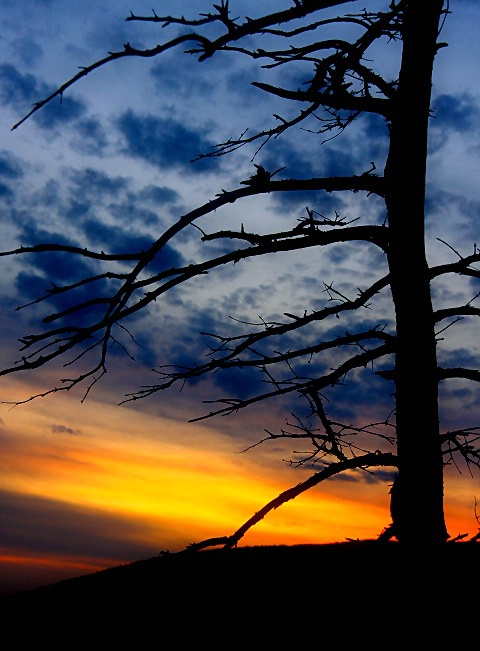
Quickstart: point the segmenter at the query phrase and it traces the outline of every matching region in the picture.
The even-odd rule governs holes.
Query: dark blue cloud
[[[213,143],[207,139],[208,134],[187,127],[180,121],[169,118],[159,118],[152,115],[138,115],[128,109],[117,121],[117,126],[123,137],[125,144],[124,152],[130,156],[141,159],[160,168],[171,168],[180,169],[188,166],[188,172],[200,173],[214,171],[219,167],[219,158],[210,158],[192,164],[188,163],[198,155],[211,151]]]
[[[157,227],[165,212],[169,212],[171,207],[177,204],[180,197],[176,191],[166,186],[155,186],[151,185],[136,191],[130,189],[131,184],[128,178],[121,176],[112,177],[100,171],[90,168],[71,171],[69,177],[71,181],[69,188],[70,196],[70,205],[66,212],[66,216],[78,222],[89,216],[98,221],[97,213],[99,206],[103,206],[117,223],[124,223],[130,226],[135,222],[144,227]],[[154,205],[155,210],[145,207],[145,204]]]
[[[118,8],[117,3],[110,3],[114,13],[111,19],[101,21],[85,35],[84,42],[87,49],[86,56],[89,56],[90,51],[104,52],[107,45],[110,51],[123,51],[125,43],[130,42],[132,46],[142,50],[149,46],[144,44],[141,39],[142,33],[145,32],[151,35],[151,31],[140,23],[131,22],[127,23],[124,19],[127,17]],[[71,49],[76,60],[78,60],[78,48],[74,45],[67,45],[66,49],[68,53]],[[100,10],[102,5],[98,3]],[[128,9],[127,14],[131,13]],[[94,3],[93,8],[97,3]],[[137,13],[136,6],[135,13]]]
[[[270,171],[285,167],[277,178],[293,178],[306,179],[314,177],[328,177],[358,175],[367,171],[370,167],[370,161],[374,161],[378,169],[383,168],[388,152],[388,131],[384,118],[374,115],[366,114],[361,116],[347,130],[342,139],[334,140],[335,132],[323,134],[316,133],[316,129],[321,128],[322,124],[312,118],[303,124],[301,129],[293,128],[276,139],[272,139],[260,150],[255,162],[262,165]],[[273,195],[273,201],[288,211],[299,205],[315,208],[322,212],[330,212],[341,209],[343,202],[339,194],[330,194],[315,192],[293,192]],[[282,84],[287,87],[301,87],[305,81],[305,76],[288,78],[286,74],[288,83]],[[311,145],[310,149],[301,151],[298,146],[299,141],[307,145],[309,140]],[[308,135],[307,128],[311,131]],[[232,76],[234,83],[236,78]]]
[[[282,211],[289,213],[293,209],[303,208],[306,206],[323,214],[328,217],[336,210],[341,210],[344,204],[338,194],[328,193],[321,191],[300,191],[294,192],[277,193],[274,197],[274,203],[279,206]]]
[[[31,301],[44,297],[47,290],[52,288],[52,284],[60,287],[71,284],[92,276],[98,273],[98,264],[79,255],[74,255],[63,252],[45,252],[36,254],[30,254],[24,258],[24,269],[17,275],[15,286],[21,300]],[[88,284],[73,291],[53,296],[43,303],[42,309],[48,313],[61,311],[92,298],[92,293],[95,289],[96,294],[107,294],[108,281],[103,280],[96,283],[93,290],[92,285]],[[21,243],[26,246],[48,242],[69,245],[78,244],[61,234],[54,234],[38,228],[34,225],[25,225],[20,236]],[[69,322],[79,325],[98,317],[104,311],[106,307],[93,307],[69,317]]]
[[[255,79],[251,71],[245,70],[237,70],[225,77],[226,93],[235,100],[236,104],[246,109],[250,109],[256,105],[266,108],[267,102],[270,103],[271,99],[266,92],[250,84]]]
[[[430,122],[431,129],[448,129],[462,133],[477,129],[479,125],[480,115],[480,111],[477,100],[469,94],[455,95],[447,94],[443,94],[436,97],[432,104],[433,118]]]
[[[118,194],[129,187],[129,181],[126,177],[120,176],[110,177],[107,173],[90,168],[85,168],[80,170],[73,170],[70,174],[72,195],[81,203],[87,199],[93,201],[97,204],[103,201],[104,197],[118,196]]]
[[[43,99],[44,95],[48,92],[47,86],[39,82],[34,75],[30,73],[22,74],[11,64],[2,64],[0,67],[0,99],[4,105],[11,106],[17,110],[28,110],[34,102]]]
[[[459,215],[462,220],[462,226],[461,233],[464,241],[478,242],[478,225],[480,218],[480,201],[474,199],[470,199],[464,196],[443,191],[436,186],[431,184],[427,186],[426,209],[426,213],[430,221],[439,216],[446,219],[450,222],[453,216]]]
[[[59,287],[76,282],[83,278],[92,276],[94,272],[93,265],[80,256],[74,256],[68,253],[60,252],[51,252],[47,253],[30,254],[24,260],[24,270],[17,275],[16,286],[20,295],[32,300],[45,295],[45,291],[51,287],[52,283]],[[60,309],[64,309],[68,305],[72,305],[81,300],[86,300],[93,288],[85,287],[72,294],[63,294],[52,298],[50,302],[54,304]],[[51,233],[48,237],[40,234],[41,241],[52,241]],[[27,271],[28,267],[34,268],[31,272]],[[62,243],[71,243],[64,239]],[[59,242],[60,238],[55,239]]]
[[[360,413],[370,412],[373,420],[383,421],[394,407],[393,397],[394,387],[393,381],[388,381],[376,375],[369,369],[362,369],[359,373],[351,378],[346,377],[343,385],[334,388],[335,399],[330,401],[329,416],[341,422],[356,422]],[[375,371],[380,370],[376,366]]]
[[[34,300],[45,295],[46,287],[51,287],[50,283],[46,283],[45,278],[37,274],[25,272],[20,272],[17,277],[15,283],[16,289],[22,300],[27,299],[30,301]]]
[[[189,379],[188,384],[193,387],[201,382],[208,382],[211,399],[230,397],[244,399],[269,390],[262,381],[266,378],[259,370],[253,367],[244,367],[242,368],[233,368],[220,370],[215,373]],[[205,347],[205,338],[201,337],[196,329],[191,328],[180,337],[179,332],[183,329],[181,324],[176,335],[178,339],[173,339],[163,342],[167,347],[172,346],[168,359],[172,366],[181,369],[191,368],[208,360],[204,355],[209,351]]]
[[[78,280],[82,277],[88,277],[92,272],[92,268],[84,258],[67,253],[55,252],[50,253],[34,254],[29,259],[29,263],[35,268],[36,273],[42,273],[44,277],[50,280],[56,284],[62,284]]]
[[[152,202],[156,204],[173,204],[177,203],[181,196],[174,190],[165,186],[156,186],[150,185],[143,189],[141,195],[144,200]]]
[[[335,387],[327,387],[326,392],[332,399],[331,413],[341,422],[355,421],[361,407],[367,405],[369,411],[377,413],[379,421],[384,419],[391,409],[393,384],[374,374],[374,372],[392,367],[393,359],[385,359],[375,364],[375,369],[362,369],[358,372],[365,375],[364,381],[346,377],[342,385]],[[222,319],[218,313],[194,311],[188,332],[178,331],[178,347],[172,349],[173,354],[169,361],[173,358],[178,366],[191,367],[208,359],[204,356],[211,348],[205,348],[204,342],[213,347],[219,344],[217,338],[201,337],[196,333],[201,332],[220,333],[223,337],[238,333],[238,328],[230,320]],[[244,367],[219,371],[210,377],[212,397],[231,397],[244,398],[273,391],[274,387],[267,382],[268,378],[259,370],[252,367]],[[268,367],[273,377],[278,381],[291,379],[294,371],[303,383],[308,378],[312,380],[327,374],[344,358],[346,353],[353,355],[361,351],[345,346],[336,350],[292,360],[291,368],[282,362]],[[280,341],[278,337],[256,343],[255,349],[259,355],[273,355],[283,351],[293,351],[298,348],[304,348],[309,342],[314,344],[319,342],[315,339],[307,340],[308,334],[300,333],[283,334]],[[299,399],[296,391],[281,398],[285,410],[304,416],[309,412],[308,402]],[[345,324],[336,325],[322,333],[322,340],[332,340],[345,335]],[[369,330],[377,325],[372,322],[365,322],[358,325],[357,331]],[[366,346],[377,347],[379,342],[366,342]],[[243,330],[249,329],[245,325]]]
[[[122,223],[127,224],[131,227],[135,223],[140,227],[149,227],[149,231],[155,235],[159,227],[160,222],[158,213],[142,206],[143,200],[143,190],[138,193],[129,193],[118,203],[113,203],[108,204],[108,209],[113,218],[116,223]]]
[[[282,176],[299,178],[345,176],[364,173],[370,166],[370,161],[374,161],[378,168],[383,167],[388,151],[388,130],[384,117],[366,113],[358,117],[355,121],[345,132],[342,139],[335,140],[331,138],[327,141],[328,134],[315,134],[315,123],[308,125],[312,132],[307,134],[302,130],[300,138],[298,129],[291,129],[286,135],[268,143],[261,153],[265,167],[275,169],[282,166],[287,168],[282,172]],[[308,139],[312,147],[303,154],[296,145],[300,141],[308,144]]]
[[[162,355],[164,359],[161,363],[170,363],[180,367],[190,367],[208,361],[207,355],[213,347],[218,346],[218,340],[207,335],[203,335],[199,333],[215,333],[220,331],[222,335],[229,335],[233,333],[233,321],[226,318],[224,313],[211,306],[207,309],[201,308],[189,303],[186,307],[190,318],[177,323],[170,322],[163,328],[168,334],[168,339],[162,341]]]
[[[347,157],[343,156],[336,158],[335,153],[322,152],[319,158],[308,155],[304,155],[285,141],[279,141],[274,146],[268,149],[262,158],[261,164],[268,170],[272,172],[281,167],[286,167],[274,179],[286,178],[307,179],[314,177],[328,176],[330,171],[340,170],[341,159],[351,165],[351,161]],[[273,203],[287,213],[293,209],[307,206],[323,213],[327,213],[342,209],[343,203],[339,196],[335,194],[316,191],[300,191],[296,192],[284,192],[272,194]],[[348,173],[345,169],[341,174]]]
[[[328,261],[333,265],[345,268],[351,255],[355,253],[358,249],[358,247],[354,245],[343,244],[336,246],[330,246],[326,248],[323,254]]]
[[[22,229],[20,233],[19,238],[23,246],[32,246],[40,244],[49,243],[68,245],[74,246],[76,244],[63,233],[54,233],[42,227],[37,223],[33,222],[30,222],[22,225]]]
[[[192,95],[196,95],[205,98],[214,92],[216,88],[214,81],[217,75],[213,76],[211,73],[213,67],[217,67],[215,57],[201,64],[189,57],[179,57],[177,52],[174,62],[169,58],[156,62],[151,69],[150,73],[156,85],[163,95],[167,89],[169,96],[176,96],[187,100],[191,102]]]
[[[52,286],[63,287],[96,275],[105,270],[100,262],[64,252],[47,252],[25,256],[23,269],[16,277],[15,286],[20,302],[27,303],[43,297]],[[84,242],[89,242],[90,248],[97,248],[108,253],[139,252],[148,248],[153,242],[152,236],[107,225],[93,219],[87,219],[84,224]],[[41,304],[40,312],[44,315],[61,312],[96,297],[109,297],[116,291],[119,281],[102,279],[79,287],[72,291],[51,296]],[[31,225],[26,225],[20,237],[22,244],[29,245],[45,242],[78,246],[78,242],[74,242],[62,234],[51,233]],[[63,318],[56,323],[63,325],[67,323],[77,326],[85,326],[103,317],[107,305],[93,305]],[[148,272],[155,273],[174,266],[183,266],[183,257],[167,244],[148,266]],[[140,354],[141,360],[151,359],[153,355],[146,336],[144,344],[145,351]]]
[[[378,115],[370,113],[363,113],[357,120],[358,124],[363,128],[362,147],[362,152],[363,160],[367,162],[374,161],[377,168],[382,169],[385,165],[388,153],[389,141],[388,127],[384,118]],[[359,172],[358,168],[355,173]]]
[[[263,160],[264,167],[272,171],[281,167],[287,168],[279,174],[278,178],[289,178],[306,179],[314,177],[346,176],[356,174],[365,170],[360,169],[362,164],[348,146],[341,148],[325,144],[319,147],[317,152],[313,157],[310,152],[304,154],[288,143],[280,141],[269,149]]]
[[[91,277],[93,273],[82,274],[85,264],[78,259],[74,259],[68,254],[53,254],[49,255],[38,256],[37,265],[34,260],[30,263],[35,267],[35,271],[30,273],[25,271],[19,273],[16,279],[15,285],[21,301],[29,302],[44,297],[47,290],[52,288],[52,283],[59,287],[64,286],[79,280],[86,276]],[[31,315],[38,326],[38,317],[61,312],[90,300],[93,296],[93,286],[89,285],[64,293],[53,296],[43,303],[41,308]],[[68,324],[77,327],[87,326],[101,319],[108,308],[104,305],[92,305],[54,322],[62,326]],[[113,293],[113,289],[108,290],[108,281],[102,280],[94,284],[96,295],[106,296]]]
[[[439,355],[439,364],[445,368],[462,367],[476,369],[480,367],[480,360],[477,354],[473,353],[471,350],[464,348],[458,348],[453,351],[442,351],[440,348]],[[461,325],[457,326],[461,328]]]
[[[28,552],[39,552],[51,554],[59,553],[83,559],[89,555],[96,559],[103,556],[108,559],[117,558],[123,561],[126,558],[136,559],[154,551],[149,546],[134,541],[143,539],[139,534],[139,529],[134,523],[95,509],[81,508],[63,502],[41,497],[22,495],[0,490],[0,513],[2,524],[1,546]]]
[[[8,200],[12,199],[15,196],[12,190],[6,185],[0,182],[0,198]]]
[[[152,244],[154,240],[151,236],[146,235],[135,232],[126,232],[116,226],[111,226],[90,218],[83,225],[83,229],[90,242],[97,246],[101,246],[104,252],[120,254],[118,253],[137,252],[148,249]]]
[[[44,99],[53,92],[56,88],[40,81],[31,73],[22,74],[12,64],[2,64],[0,68],[0,99],[4,105],[9,106],[23,115],[30,110],[34,103]],[[34,116],[35,121],[43,128],[49,128],[74,121],[85,113],[86,107],[84,103],[69,96],[65,96],[62,100],[56,99],[45,106]]]
[[[16,197],[13,186],[16,181],[24,176],[24,172],[18,159],[13,156],[9,151],[0,151],[0,198],[8,202]]]
[[[122,322],[122,324],[129,332],[132,336],[133,340],[129,337],[125,338],[125,331],[119,332],[118,329],[114,331],[115,337],[122,342],[129,354],[134,358],[135,362],[150,370],[158,365],[158,356],[159,342],[158,337],[152,336],[151,329],[142,322],[142,317],[146,315],[142,310],[142,314],[137,313],[129,317],[128,322]],[[110,355],[119,358],[125,358],[125,350],[118,346],[112,346],[109,351]],[[135,330],[132,326],[132,321],[136,321]]]
[[[69,222],[77,223],[81,221],[82,219],[88,215],[92,205],[91,202],[87,201],[80,202],[73,199],[70,203],[64,214],[66,218]]]
[[[126,231],[114,226],[110,226],[102,223],[96,220],[87,220],[84,225],[84,232],[91,242],[99,247],[106,252],[115,254],[131,252],[139,252],[147,250],[153,243],[154,239],[151,235],[138,233],[137,231]],[[148,269],[153,272],[158,272],[171,267],[182,266],[184,263],[182,256],[170,246],[166,245],[148,266]]]
[[[22,37],[23,38],[15,39],[12,43],[12,48],[16,55],[20,60],[23,65],[31,68],[36,66],[40,62],[43,57],[43,48],[30,38]]]
[[[214,384],[221,392],[218,397],[223,398],[233,397],[240,399],[245,399],[270,390],[269,386],[262,382],[266,377],[257,369],[252,367],[245,367],[243,368],[227,369],[217,372],[212,378]]]
[[[20,163],[10,152],[6,151],[2,151],[0,154],[0,176],[4,179],[10,179],[14,180],[22,177],[24,173]]]
[[[103,156],[105,150],[109,142],[107,133],[100,121],[94,117],[91,117],[80,120],[76,126],[75,132],[75,136],[72,140],[71,144],[73,149],[83,154],[90,155]]]
[[[285,167],[275,178],[288,178],[307,179],[316,176],[320,176],[319,170],[315,166],[315,161],[311,155],[303,154],[285,139],[277,141],[263,152],[261,159],[256,160],[257,164],[261,164],[268,170],[272,172],[281,167]],[[252,168],[252,172],[256,171]]]
[[[359,173],[362,162],[360,162],[352,151],[349,151],[347,147],[342,148],[325,145],[321,147],[317,164],[319,167],[319,176],[331,177],[340,176],[349,176]]]
[[[384,422],[393,409],[394,403],[392,395],[394,390],[393,382],[385,380],[373,373],[381,368],[375,367],[374,371],[367,369],[362,369],[358,374],[345,377],[340,384],[333,386],[328,386],[321,391],[327,416],[334,421],[345,424],[354,424],[367,418],[372,422]],[[309,419],[311,415],[311,406],[304,397],[294,392],[283,397],[285,410],[303,419]],[[315,416],[312,421],[318,427],[318,421]],[[307,376],[313,378],[313,373]],[[320,373],[317,377],[321,377]]]

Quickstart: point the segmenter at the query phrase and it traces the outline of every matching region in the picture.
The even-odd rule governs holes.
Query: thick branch
[[[273,86],[269,84],[261,82],[252,82],[252,85],[260,89],[282,98],[297,101],[314,103],[329,107],[338,110],[350,110],[356,112],[370,112],[382,115],[387,118],[391,115],[390,100],[370,97],[358,97],[346,92],[342,93],[321,92],[317,92],[310,90],[299,90],[293,91]]]
[[[466,379],[477,382],[480,382],[480,371],[473,369],[469,369],[461,367],[456,367],[448,368],[438,367],[438,376],[439,380],[449,379],[453,378],[462,379]]]
[[[480,316],[480,308],[477,308],[470,305],[464,305],[462,306],[448,308],[437,310],[434,314],[435,322],[437,323],[444,319],[456,317],[461,316]]]
[[[248,530],[263,519],[268,513],[313,487],[331,477],[347,470],[386,466],[397,467],[398,461],[397,456],[391,453],[374,452],[365,454],[361,456],[333,463],[294,487],[283,492],[256,513],[233,534],[227,538],[223,537],[189,545],[187,550],[194,551],[216,544],[224,544],[225,549],[235,547]]]

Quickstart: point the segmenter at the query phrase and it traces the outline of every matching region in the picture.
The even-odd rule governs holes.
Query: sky
[[[261,385],[255,374],[227,372],[133,402],[123,402],[124,396],[156,381],[152,370],[162,364],[203,362],[213,340],[198,333],[238,334],[247,323],[285,320],[285,312],[299,314],[325,304],[328,283],[346,294],[369,284],[386,263],[371,247],[349,245],[329,250],[282,254],[226,266],[171,291],[127,326],[132,334],[111,350],[107,375],[85,396],[85,386],[28,401],[28,397],[48,391],[66,371],[54,364],[28,374],[15,372],[0,379],[0,592],[15,591],[184,548],[188,543],[230,534],[277,495],[313,474],[312,466],[296,464],[301,452],[291,441],[271,440],[255,446],[270,431],[279,431],[303,409],[293,397],[251,407],[236,414],[191,422],[210,411],[204,401],[232,395],[245,397]],[[67,243],[113,253],[141,250],[178,218],[255,174],[254,162],[297,178],[364,173],[372,160],[381,171],[386,155],[385,124],[368,116],[323,146],[321,137],[299,128],[271,142],[256,154],[258,143],[221,157],[189,161],[244,131],[269,128],[276,115],[293,109],[251,85],[250,81],[298,81],[307,71],[267,71],[239,53],[224,53],[201,63],[181,48],[151,59],[121,59],[96,70],[12,131],[33,105],[85,67],[130,43],[134,48],[152,47],[181,31],[149,22],[125,21],[130,12],[151,17],[152,3],[135,0],[2,0],[0,11],[0,226],[2,251],[47,242]],[[480,147],[479,12],[475,0],[452,0],[441,39],[449,44],[437,54],[433,85],[429,150],[426,235],[429,261],[436,265],[472,253],[479,239],[480,195]],[[247,533],[241,545],[320,543],[376,537],[389,522],[390,472],[356,472],[323,483],[273,512]],[[1,257],[0,366],[7,367],[20,358],[18,338],[37,330],[38,320],[53,310],[46,301],[15,311],[42,296],[52,283],[60,286],[99,269],[86,259],[47,254]],[[326,194],[294,193],[245,199],[205,217],[197,226],[207,233],[220,229],[287,230],[305,216],[308,204],[321,213],[382,223],[382,205],[363,196]],[[453,466],[445,472],[445,509],[449,534],[476,533],[475,499],[479,499],[478,476]],[[346,386],[332,406],[335,415],[358,426],[385,419],[391,404],[389,390],[379,381]],[[191,226],[164,250],[150,271],[188,264],[229,249],[228,242],[201,243],[202,232]],[[478,389],[468,384],[452,383],[442,390],[441,416],[443,429],[478,425]],[[466,319],[443,333],[441,358],[478,369],[480,357],[475,321]],[[480,288],[456,279],[449,287],[439,282],[432,289],[436,307],[471,301]],[[164,0],[154,6],[158,15],[194,15],[210,10],[208,1]],[[395,43],[373,55],[382,74],[395,76],[398,53]],[[389,295],[380,295],[368,326],[378,319],[390,328],[392,316]],[[258,3],[251,0],[231,1],[233,15],[257,16]],[[263,0],[262,11],[289,7],[292,2]],[[362,10],[364,2],[354,2],[349,11]]]

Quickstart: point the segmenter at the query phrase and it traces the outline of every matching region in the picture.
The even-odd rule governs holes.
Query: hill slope
[[[14,604],[23,607],[38,603],[56,606],[68,601],[81,600],[96,603],[151,600],[151,591],[157,592],[159,584],[168,589],[170,595],[181,594],[188,589],[189,594],[201,596],[211,591],[234,590],[236,584],[275,582],[281,580],[285,582],[295,581],[299,587],[318,578],[325,582],[336,583],[358,579],[367,583],[387,580],[389,584],[406,579],[406,575],[427,572],[440,572],[442,568],[454,568],[474,571],[480,558],[480,545],[466,543],[448,544],[433,548],[420,545],[412,550],[395,543],[380,544],[372,540],[331,544],[311,545],[238,547],[230,550],[210,549],[196,552],[166,553],[153,558],[115,567],[88,575],[63,581],[47,586],[0,598],[1,607]],[[457,580],[465,580],[465,572],[460,572]]]
[[[312,545],[241,547],[230,550],[217,549],[166,554],[9,596],[0,598],[3,637],[16,641],[18,647],[45,642],[50,649],[81,648],[132,648],[140,651],[156,646],[178,649],[207,647],[211,651],[227,646],[233,648],[305,648],[311,644],[333,643],[338,649],[374,640],[397,649],[403,635],[409,648],[413,638],[426,649],[447,620],[448,609],[469,596],[476,585],[480,546],[468,543],[406,549],[395,543],[350,542],[328,545]],[[458,639],[470,640],[470,630],[455,627]]]

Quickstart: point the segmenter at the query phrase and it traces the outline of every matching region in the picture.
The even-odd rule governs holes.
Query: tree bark
[[[443,0],[410,0],[405,9],[402,62],[391,124],[391,136],[389,154],[385,170],[386,194],[390,239],[387,255],[391,274],[391,287],[397,322],[397,342],[395,366],[397,445],[401,491],[398,508],[397,537],[401,543],[444,543],[447,538],[443,504],[443,468],[438,415],[438,384],[435,331],[425,247],[425,200],[427,141],[433,66]]]

